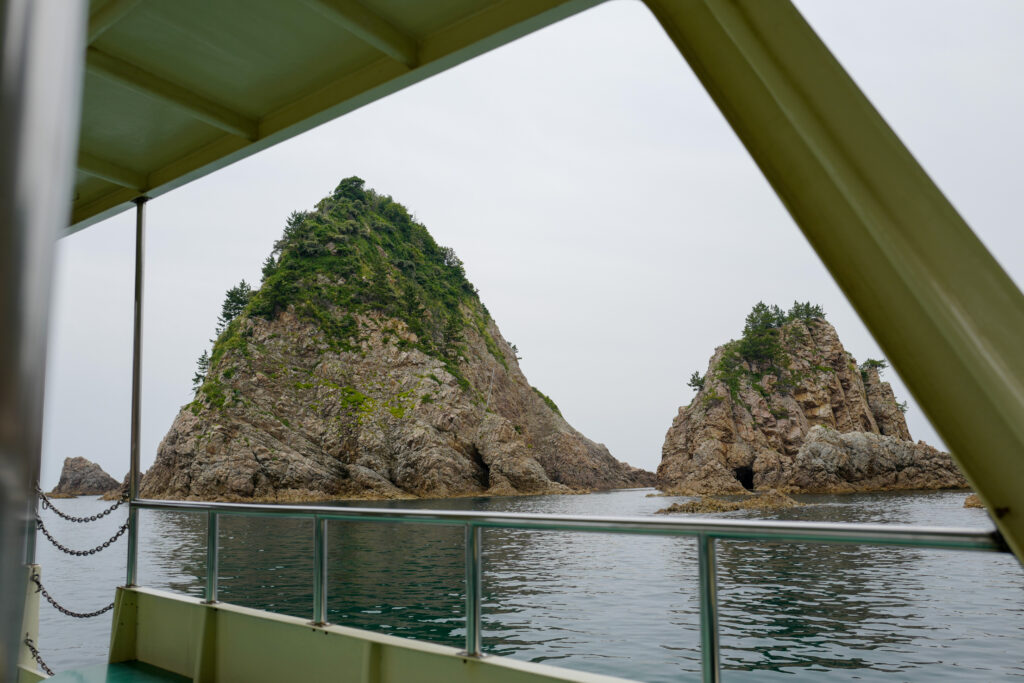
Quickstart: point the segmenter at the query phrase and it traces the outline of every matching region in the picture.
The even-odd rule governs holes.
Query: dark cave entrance
[[[744,488],[748,490],[754,490],[754,475],[752,467],[746,466],[738,467],[733,470],[735,478],[739,481]]]
[[[470,446],[469,454],[472,461],[478,468],[476,478],[481,487],[485,489],[489,488],[489,467],[484,461],[479,451],[475,445]]]

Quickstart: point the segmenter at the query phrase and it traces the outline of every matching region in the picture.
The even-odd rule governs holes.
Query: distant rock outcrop
[[[201,358],[195,400],[181,410],[158,449],[156,461],[142,480],[142,497],[244,500],[290,500],[534,494],[652,485],[654,475],[615,460],[605,446],[589,440],[568,424],[553,401],[530,385],[518,366],[517,349],[504,339],[452,250],[437,245],[424,227],[411,219],[405,208],[350,177],[312,211],[293,214],[264,271],[263,285],[255,292],[243,283],[229,292],[213,352]]]
[[[696,373],[690,382],[699,391],[688,406],[681,407],[665,438],[657,485],[664,491],[687,494],[740,493],[771,488],[789,492],[840,492],[967,487],[967,483],[950,456],[920,442],[912,443],[903,413],[889,384],[880,380],[878,370],[886,364],[871,360],[858,367],[818,307],[798,303],[788,315],[777,308],[759,304],[748,318],[743,338],[717,348],[703,377]]]
[[[100,495],[118,489],[119,485],[117,481],[103,470],[100,466],[82,457],[71,457],[65,459],[58,484],[51,493],[64,496],[91,495]]]
[[[963,505],[964,508],[980,508],[984,509],[985,507],[980,498],[976,493],[970,493],[965,499]]]

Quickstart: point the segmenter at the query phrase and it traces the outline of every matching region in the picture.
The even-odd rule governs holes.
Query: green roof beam
[[[147,188],[147,179],[145,174],[138,173],[111,162],[80,151],[78,156],[77,167],[80,171],[123,187],[142,192]]]
[[[354,36],[382,52],[393,59],[411,68],[418,66],[418,49],[415,41],[389,23],[354,0],[306,0],[308,4],[339,25]]]
[[[110,0],[100,9],[91,15],[89,21],[87,43],[91,44],[141,2],[141,0]]]
[[[117,82],[137,92],[175,106],[201,121],[236,136],[251,140],[258,139],[258,123],[240,114],[207,99],[181,86],[166,80],[132,64],[90,47],[87,51],[86,67],[89,72]]]
[[[371,63],[351,70],[341,70],[337,76],[294,98],[275,110],[259,114],[258,139],[241,138],[234,132],[194,148],[178,145],[175,156],[169,161],[161,154],[149,164],[146,149],[138,149],[130,165],[146,167],[148,172],[147,196],[154,198],[191,181],[339,116],[562,19],[599,4],[603,0],[497,0],[451,23],[428,32],[417,42],[419,65],[412,70],[405,64],[383,55]],[[69,234],[123,211],[139,193],[127,188],[120,188],[98,195],[92,192],[80,195],[73,207]],[[117,123],[117,117],[105,112],[104,116]],[[83,130],[83,139],[88,139],[87,125]],[[126,111],[125,119],[131,121],[131,111]],[[142,12],[147,8],[145,2],[137,11]]]

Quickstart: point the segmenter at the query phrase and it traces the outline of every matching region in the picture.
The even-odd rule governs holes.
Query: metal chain
[[[74,517],[66,514],[58,509],[42,490],[37,487],[36,492],[40,499],[42,508],[51,510],[59,516],[69,521],[77,523],[86,523],[96,521],[110,514],[121,506],[126,501],[122,499],[118,501],[112,506],[101,512],[88,517]]]
[[[89,618],[101,615],[113,608],[114,604],[113,602],[106,606],[96,611],[85,613],[80,613],[69,610],[57,603],[49,594],[42,585],[38,573],[33,573],[31,579],[37,586],[36,592],[41,594],[55,609],[68,616],[75,618]]]
[[[23,643],[29,650],[39,666],[47,675],[51,677],[55,675],[53,671],[49,668],[43,660],[39,651],[34,645],[28,633],[26,633]]]
[[[127,520],[112,537],[100,545],[88,550],[76,550],[68,548],[59,543],[49,532],[46,528],[41,519],[37,519],[36,522],[37,527],[54,546],[66,554],[80,557],[92,555],[105,549],[120,538],[128,530],[129,524]]]

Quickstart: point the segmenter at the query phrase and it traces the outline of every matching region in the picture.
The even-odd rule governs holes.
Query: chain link
[[[55,609],[68,616],[81,619],[90,618],[101,615],[115,607],[113,601],[108,605],[96,611],[84,613],[80,613],[69,610],[55,601],[46,590],[41,583],[40,578],[38,573],[33,573],[31,579],[37,586],[36,592],[41,594]]]
[[[36,522],[37,527],[52,544],[61,551],[69,555],[82,557],[92,555],[101,551],[107,548],[121,537],[129,529],[129,523],[127,520],[110,539],[92,549],[86,550],[74,550],[60,544],[49,532],[40,518]]]
[[[77,523],[86,523],[96,521],[110,514],[121,506],[126,501],[122,499],[118,501],[112,506],[101,512],[88,517],[74,517],[66,514],[58,509],[42,490],[37,486],[36,493],[40,497],[41,507],[45,509],[50,509],[59,516],[66,520]]]
[[[49,668],[43,660],[39,651],[35,646],[28,633],[26,633],[23,643],[28,649],[39,666],[47,675],[51,677],[55,675],[53,671]]]

